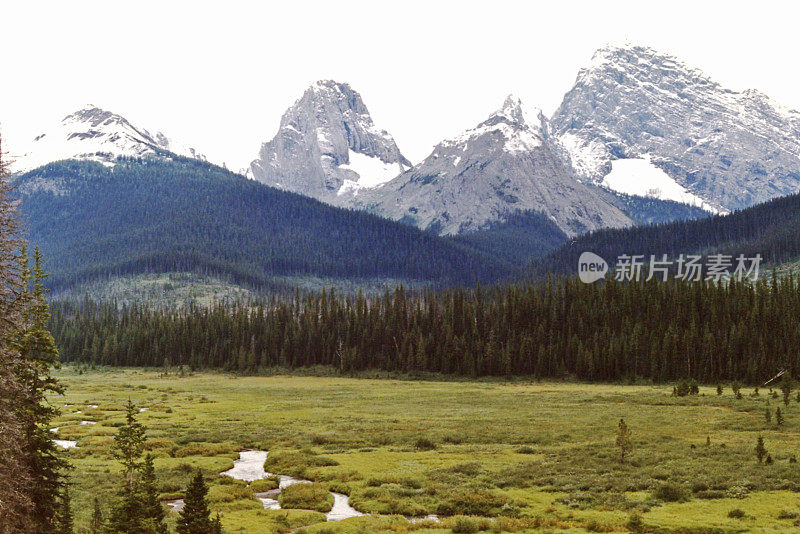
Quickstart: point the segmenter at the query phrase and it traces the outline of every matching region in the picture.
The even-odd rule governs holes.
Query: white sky
[[[500,106],[508,93],[516,93],[528,107],[540,107],[550,115],[596,47],[629,39],[673,54],[733,89],[758,88],[788,107],[800,109],[800,71],[798,65],[800,9],[791,2],[631,1],[541,2],[483,1],[389,1],[307,2],[287,0],[273,6],[265,2],[93,1],[2,1],[0,8],[0,123],[8,149],[23,145],[49,125],[88,102],[120,114],[138,126],[163,133],[208,155],[211,160],[239,170],[255,157],[260,145],[274,136],[282,114],[314,80],[328,78],[350,83],[363,97],[377,125],[391,133],[406,156],[416,162],[426,157],[435,143],[475,125]]]

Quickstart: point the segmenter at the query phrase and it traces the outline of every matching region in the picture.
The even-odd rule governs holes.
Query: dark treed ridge
[[[800,255],[800,227],[797,223],[800,218],[800,195],[792,195],[729,214],[694,220],[680,221],[623,229],[605,229],[579,237],[532,263],[528,269],[528,277],[541,279],[550,274],[575,274],[579,255],[585,251],[595,252],[609,262],[614,262],[617,257],[623,254],[655,255],[659,257],[663,254],[674,255],[682,253],[719,253],[752,257],[760,253],[766,263],[777,264],[791,260]]]
[[[436,284],[472,284],[510,275],[513,269],[508,263],[412,227],[356,211],[335,208],[306,197],[265,186],[208,163],[172,155],[168,160],[153,159],[119,160],[113,169],[94,162],[67,161],[50,164],[18,178],[21,208],[31,242],[40,246],[52,275],[48,282],[55,291],[86,281],[133,274],[184,271],[219,276],[237,284],[268,288],[276,276],[305,275],[349,279],[384,278],[430,282]]]

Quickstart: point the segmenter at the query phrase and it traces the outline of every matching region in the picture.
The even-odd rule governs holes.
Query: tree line
[[[190,307],[181,311],[89,302],[56,304],[50,325],[65,360],[115,366],[189,366],[196,369],[217,369],[255,374],[272,367],[297,368],[320,365],[332,367],[343,373],[377,370],[408,374],[435,373],[472,377],[524,375],[539,378],[574,378],[593,381],[616,381],[643,378],[662,383],[688,377],[704,382],[734,380],[759,384],[784,369],[800,377],[800,329],[796,326],[800,310],[800,288],[794,276],[775,278],[755,282],[685,282],[681,281],[625,283],[608,280],[590,285],[569,277],[531,285],[409,293],[402,286],[377,296],[347,296],[328,291],[249,304],[221,304],[208,308]]]

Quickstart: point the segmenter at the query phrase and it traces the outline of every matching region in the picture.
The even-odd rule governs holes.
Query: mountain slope
[[[118,157],[154,157],[166,151],[200,159],[205,159],[193,149],[181,147],[159,132],[153,134],[142,128],[135,126],[121,116],[94,106],[89,105],[63,118],[60,122],[34,138],[22,155],[14,155],[11,170],[15,173],[24,173],[51,162],[65,160],[85,160],[96,161],[108,166],[114,165]]]
[[[21,210],[28,229],[30,242],[41,247],[53,276],[50,281],[56,289],[112,275],[189,271],[225,277],[239,283],[260,286],[269,285],[272,277],[302,274],[353,279],[371,277],[429,281],[442,284],[484,282],[511,272],[506,264],[413,228],[366,214],[335,208],[302,196],[273,189],[205,162],[163,153],[161,158],[119,159],[112,168],[93,161],[68,161],[53,163],[18,177]]]
[[[313,84],[296,103],[284,113],[277,135],[261,147],[258,158],[251,164],[252,176],[262,183],[315,198],[333,204],[340,204],[358,193],[361,189],[375,187],[391,179],[410,166],[410,162],[402,155],[392,137],[385,131],[375,127],[360,95],[347,84],[326,80]]]
[[[674,260],[679,254],[710,254],[719,253],[737,256],[741,253],[750,258],[759,253],[765,262],[774,266],[800,258],[800,227],[797,223],[800,218],[800,195],[796,194],[780,198],[726,215],[717,215],[702,219],[619,229],[605,229],[579,237],[532,263],[527,270],[530,277],[538,278],[553,274],[573,275],[577,273],[578,258],[584,251],[590,251],[604,258],[612,268],[615,261],[621,255],[642,255],[649,260],[651,254],[659,258],[665,253]]]
[[[476,127],[455,138],[441,142],[425,160],[378,189],[364,192],[355,199],[353,205],[396,220],[401,220],[440,234],[451,235],[476,231],[520,211],[539,211],[550,217],[565,234],[574,235],[608,226],[627,226],[632,221],[618,209],[602,199],[590,187],[576,181],[569,167],[563,164],[548,142],[546,132],[540,118],[526,117],[519,99],[510,96],[501,108]]]
[[[644,194],[701,205],[718,210],[733,210],[796,192],[800,186],[800,113],[785,109],[757,91],[736,92],[722,87],[699,71],[670,56],[645,47],[607,47],[597,51],[588,67],[581,70],[574,85],[551,120],[552,132],[566,157],[584,181],[601,183],[624,193]]]

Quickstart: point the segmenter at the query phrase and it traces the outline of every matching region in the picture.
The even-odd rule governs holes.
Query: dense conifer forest
[[[114,366],[152,366],[177,365],[255,374],[271,367],[297,368],[319,365],[330,366],[345,374],[369,369],[412,374],[426,372],[474,377],[524,375],[540,378],[575,378],[594,381],[615,381],[640,378],[661,382],[690,377],[705,382],[735,379],[758,384],[784,368],[800,375],[800,330],[797,326],[800,303],[798,283],[792,276],[754,283],[669,282],[619,283],[611,280],[589,286],[571,278],[538,285],[487,290],[457,290],[413,296],[401,288],[374,298],[340,296],[327,292],[247,306],[224,306],[180,312],[88,303],[55,306],[51,326],[64,360]]]
[[[18,191],[22,200],[21,209],[30,241],[40,246],[52,274],[48,284],[56,290],[100,277],[129,274],[186,271],[221,276],[235,283],[258,287],[269,286],[271,276],[305,274],[356,279],[382,277],[447,284],[471,284],[509,275],[513,270],[509,264],[455,242],[410,227],[361,212],[334,208],[309,198],[271,188],[210,164],[172,155],[168,161],[155,159],[120,161],[113,169],[94,162],[65,161],[51,164],[18,178]]]
[[[750,258],[760,253],[765,262],[776,265],[800,256],[800,227],[797,223],[800,218],[800,195],[792,195],[729,214],[700,219],[678,221],[624,229],[605,229],[579,237],[532,263],[528,270],[529,276],[540,279],[550,274],[575,274],[580,253],[590,250],[612,263],[621,254],[640,254],[648,258],[651,254],[659,257],[663,254],[673,255],[681,253],[720,253],[734,255],[743,254]]]

